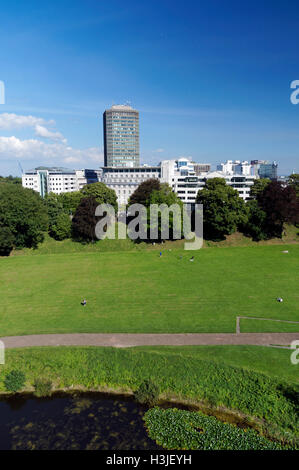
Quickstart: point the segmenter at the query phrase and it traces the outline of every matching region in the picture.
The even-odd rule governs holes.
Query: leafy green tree
[[[93,183],[85,185],[80,191],[84,198],[93,197],[98,204],[109,204],[113,206],[116,212],[118,207],[117,202],[117,197],[115,191],[109,188],[103,183],[97,182],[98,183]]]
[[[183,211],[184,205],[175,192],[173,192],[171,188],[166,182],[160,185],[160,190],[153,190],[149,196],[147,200],[147,207],[148,205],[147,214],[148,212],[147,221],[147,230],[150,235],[150,228],[153,228],[153,224],[150,217],[151,206],[155,204],[159,206],[165,205],[165,211],[168,217],[168,209],[173,205],[178,208],[178,213],[169,210],[169,234],[168,239],[173,241],[175,233],[175,224],[177,224],[177,228],[180,227],[181,234],[183,229]],[[164,237],[162,231],[162,215],[160,215],[158,219],[158,240],[162,240]],[[177,220],[174,219],[177,217]]]
[[[0,226],[2,230],[5,227],[9,229],[14,239],[14,246],[18,248],[27,247],[37,247],[38,243],[42,242],[44,238],[44,233],[48,227],[48,218],[46,209],[42,199],[38,193],[30,189],[24,188],[21,185],[4,183],[0,185]]]
[[[11,231],[9,227],[1,227],[0,225],[0,256],[8,256],[12,250],[14,245],[15,238]]]
[[[136,242],[145,241],[160,241],[164,239],[172,239],[177,238],[179,229],[182,231],[183,222],[183,203],[173,191],[169,185],[165,183],[161,184],[156,179],[151,179],[140,184],[129,200],[130,206],[134,204],[139,204],[145,207],[145,212],[141,219],[141,223],[144,228],[142,235],[136,239]],[[135,216],[127,216],[127,222],[129,225],[129,237],[131,229],[131,222]],[[163,233],[163,228],[169,228],[168,233]],[[162,218],[165,217],[165,225],[162,225]],[[174,211],[169,207],[175,204]]]
[[[51,226],[53,226],[56,222],[56,220],[59,214],[65,211],[59,195],[52,192],[47,194],[43,200],[47,210],[49,225],[49,231],[51,230]]]
[[[252,237],[253,240],[256,241],[264,240],[268,238],[266,223],[267,214],[262,209],[259,205],[257,200],[253,199],[255,200],[250,200],[246,203],[246,207],[248,211],[248,220],[242,230],[245,235]]]
[[[95,227],[100,218],[95,216],[95,212],[98,205],[98,203],[95,197],[87,197],[82,199],[78,207],[72,220],[72,237],[75,241],[79,241],[85,243],[93,242],[96,240]]]
[[[64,212],[60,212],[56,218],[55,222],[51,227],[49,231],[51,237],[52,236],[54,239],[59,240],[63,240],[71,237],[71,232],[72,234],[71,227],[72,225],[70,215]]]
[[[247,222],[247,212],[245,204],[243,200],[239,195],[238,191],[227,185],[223,178],[208,179],[203,189],[198,191],[196,203],[203,204],[204,239],[220,240],[224,239],[226,235],[232,234]]]
[[[262,178],[254,180],[254,184],[251,186],[250,193],[250,197],[253,198],[257,198],[257,197],[267,186],[271,181],[270,179],[266,178]]]
[[[151,194],[154,190],[158,191],[161,189],[161,185],[158,179],[152,178],[141,183],[133,193],[130,198],[129,201],[129,205],[137,204],[141,204],[145,206],[148,206],[148,201]]]
[[[80,202],[84,196],[81,191],[75,191],[71,192],[68,192],[62,193],[57,196],[58,200],[62,205],[63,210],[68,214],[72,215],[75,213],[78,206]]]

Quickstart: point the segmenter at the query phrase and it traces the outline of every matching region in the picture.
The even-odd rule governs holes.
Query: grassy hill
[[[45,241],[39,245],[37,249],[28,249],[14,250],[10,256],[37,255],[43,254],[78,253],[112,252],[127,251],[159,251],[162,249],[180,250],[184,249],[184,240],[167,241],[163,244],[148,244],[144,242],[137,244],[129,239],[122,240],[114,239],[107,239],[88,244],[82,244],[68,239],[61,241],[56,241],[47,234],[45,234]],[[231,235],[227,236],[225,240],[216,242],[204,240],[203,245],[203,249],[207,248],[222,247],[253,247],[274,245],[299,244],[299,229],[293,225],[286,225],[282,238],[275,238],[270,240],[255,242],[251,239],[238,232]]]

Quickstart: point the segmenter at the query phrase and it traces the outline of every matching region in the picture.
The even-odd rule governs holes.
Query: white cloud
[[[48,143],[35,139],[22,140],[14,136],[9,137],[0,137],[0,160],[8,160],[12,159],[17,160],[37,160],[41,162],[45,161],[49,163],[53,162],[73,163],[77,163],[81,162],[84,167],[87,162],[99,165],[103,164],[103,154],[98,147],[94,147],[83,149],[75,149],[60,142]]]
[[[159,148],[155,150],[154,151],[154,152],[159,153],[165,152],[164,151],[164,149],[163,148]]]
[[[50,121],[46,121],[42,118],[29,115],[30,116],[18,115],[11,113],[2,113],[0,116],[0,129],[7,130],[26,128],[34,128],[36,136],[48,139],[55,141],[60,141],[66,144],[66,140],[60,132],[53,130],[49,130],[48,127],[55,125],[55,121],[51,120]]]
[[[68,142],[67,141],[61,133],[56,131],[51,131],[49,130],[45,127],[39,124],[38,123],[35,127],[35,135],[39,136],[40,137],[45,138],[56,141],[61,141],[64,143]]]
[[[0,129],[9,130],[13,129],[17,129],[29,127],[34,127],[37,125],[55,125],[55,121],[51,120],[50,121],[46,121],[42,118],[37,117],[29,115],[30,116],[18,115],[11,113],[0,113]]]
[[[8,130],[13,129],[19,129],[27,127],[33,128],[35,132],[35,136],[40,137],[43,139],[48,139],[50,142],[33,138],[22,140],[15,136],[5,137],[0,135],[0,161],[13,159],[14,160],[21,160],[53,164],[63,163],[72,164],[76,163],[83,167],[84,166],[95,165],[100,166],[103,162],[103,154],[98,147],[94,147],[83,149],[77,149],[73,148],[67,144],[67,139],[59,132],[47,127],[55,125],[55,120],[46,121],[42,118],[31,116],[25,116],[8,113],[2,113],[0,116],[0,129]]]

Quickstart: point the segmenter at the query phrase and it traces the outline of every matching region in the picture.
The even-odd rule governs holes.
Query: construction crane
[[[17,161],[19,167],[21,171],[21,174],[25,173],[24,172],[22,167],[19,161]]]

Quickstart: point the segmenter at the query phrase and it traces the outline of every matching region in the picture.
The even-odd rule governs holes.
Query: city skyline
[[[114,0],[108,6],[90,1],[88,10],[82,9],[81,2],[53,2],[45,7],[32,0],[26,5],[18,5],[18,20],[14,18],[15,1],[2,7],[3,26],[0,33],[0,41],[8,45],[0,51],[2,65],[0,79],[5,85],[5,104],[0,104],[0,175],[20,174],[17,160],[26,169],[41,165],[83,168],[100,168],[104,163],[103,135],[100,123],[103,111],[114,103],[124,103],[129,100],[132,106],[140,111],[140,163],[156,164],[163,160],[187,156],[198,162],[210,162],[214,168],[219,162],[229,159],[278,161],[280,174],[290,174],[293,170],[299,172],[298,146],[299,142],[299,106],[291,103],[291,81],[298,79],[299,62],[296,46],[297,28],[299,12],[279,2],[271,3],[271,15],[266,6],[254,1],[242,11],[236,1],[227,1],[225,7],[219,0],[204,5],[188,1],[183,8],[180,2],[151,3],[146,6],[132,0],[124,8],[121,2]]]

